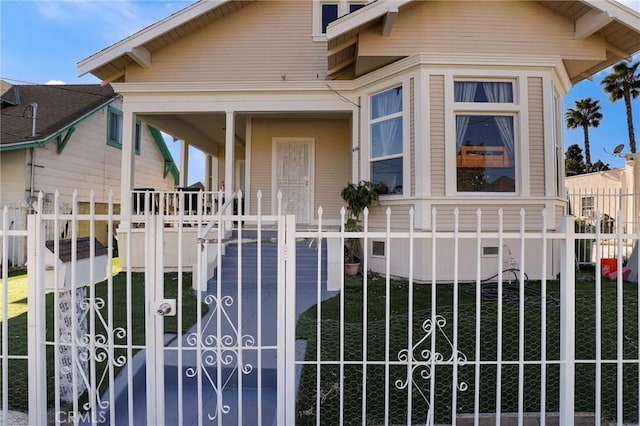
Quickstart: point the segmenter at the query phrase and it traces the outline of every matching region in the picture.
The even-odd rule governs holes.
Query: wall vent
[[[382,257],[385,256],[385,242],[383,241],[373,241],[372,244],[372,256],[378,256]]]
[[[482,256],[485,257],[497,257],[499,254],[499,247],[497,246],[486,246],[482,247]]]

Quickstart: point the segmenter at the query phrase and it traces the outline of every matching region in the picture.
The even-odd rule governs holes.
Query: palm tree
[[[582,127],[584,132],[584,139],[586,168],[587,172],[591,171],[591,163],[589,137],[588,131],[589,127],[598,127],[601,119],[603,117],[600,111],[599,101],[591,98],[586,98],[575,102],[575,109],[571,108],[567,110],[565,117],[568,128],[573,129],[580,127]]]
[[[640,73],[636,74],[640,61],[627,66],[626,62],[620,62],[613,67],[613,72],[604,78],[600,83],[604,85],[603,91],[608,94],[611,102],[615,102],[620,99],[624,99],[626,110],[630,148],[632,153],[636,153],[636,144],[632,116],[631,100],[637,98],[640,94]]]

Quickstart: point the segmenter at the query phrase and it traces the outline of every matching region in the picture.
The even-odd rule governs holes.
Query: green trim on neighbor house
[[[164,176],[165,178],[170,172],[174,179],[174,183],[176,186],[179,185],[179,171],[174,161],[170,152],[167,147],[165,142],[159,130],[148,125],[147,126],[153,137],[165,161]]]
[[[61,154],[68,143],[70,139],[72,134],[75,132],[76,128],[77,127],[73,126],[68,129],[68,130],[65,136],[63,138],[62,134],[59,134],[56,139],[57,139],[57,145],[58,143],[57,152],[59,154]]]
[[[122,111],[110,105],[108,107],[107,116],[106,137],[107,145],[120,149],[122,149],[123,127],[123,115]],[[135,150],[135,154],[140,155],[141,150],[142,130],[142,125],[140,121],[136,119],[136,131]],[[112,129],[112,124],[113,116],[119,117],[120,119],[118,124],[120,128]],[[117,138],[114,138],[111,131],[114,130],[118,133]]]
[[[43,147],[54,141],[58,142],[58,138],[71,128],[75,127],[79,124],[105,108],[115,101],[119,99],[118,95],[107,102],[97,107],[93,110],[73,121],[47,137],[41,139],[0,145],[0,152],[21,149],[26,149],[30,148]],[[58,154],[63,151],[58,147]]]

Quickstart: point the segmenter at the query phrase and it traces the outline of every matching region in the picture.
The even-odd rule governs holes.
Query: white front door
[[[282,191],[282,214],[295,214],[297,223],[310,223],[314,197],[313,190],[313,164],[314,142],[313,138],[273,138],[273,211],[277,211],[277,192]]]

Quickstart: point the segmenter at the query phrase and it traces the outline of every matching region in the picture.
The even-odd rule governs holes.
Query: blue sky
[[[100,82],[94,77],[89,75],[78,78],[76,68],[76,63],[149,25],[191,4],[191,0],[176,0],[172,1],[150,0],[142,1],[120,0],[53,1],[47,0],[0,0],[0,78],[16,84],[44,84],[51,81],[63,82],[69,84],[87,84]],[[610,151],[619,143],[624,143],[628,151],[628,139],[624,102],[611,103],[603,92],[599,83],[608,72],[604,71],[594,76],[592,81],[584,81],[575,86],[564,99],[564,110],[574,106],[575,101],[587,97],[599,99],[604,117],[599,128],[590,130],[592,161],[600,159],[614,167],[622,166],[623,161],[604,152],[603,147]],[[193,151],[190,155],[190,169],[189,184],[202,179],[204,167],[202,156]],[[565,147],[575,143],[583,146],[582,130],[565,130]],[[640,99],[634,103],[634,124],[636,128],[636,140],[640,137]],[[179,145],[169,140],[168,145],[179,163]],[[624,4],[640,11],[640,0],[623,0]],[[635,60],[640,60],[640,55],[636,55]]]

